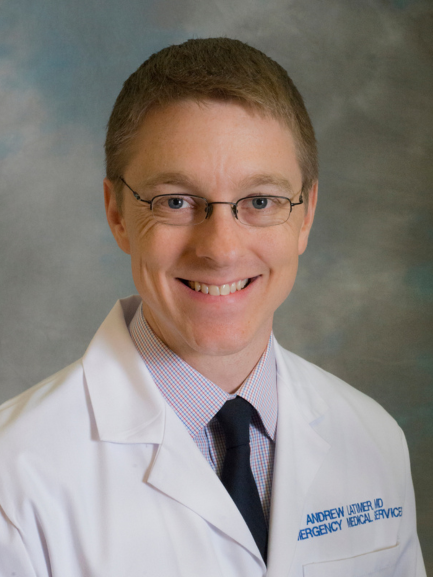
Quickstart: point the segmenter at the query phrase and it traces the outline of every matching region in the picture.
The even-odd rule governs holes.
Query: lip
[[[186,293],[191,298],[211,304],[215,303],[225,304],[229,304],[233,302],[237,302],[249,294],[257,281],[262,275],[258,275],[254,277],[242,277],[244,278],[248,278],[248,284],[243,289],[227,295],[221,296],[213,296],[209,294],[204,294],[198,290],[198,292],[190,288],[187,283],[188,283],[190,279],[176,278],[176,280]],[[219,286],[223,284],[230,284],[226,281],[222,282],[218,281],[219,285],[214,281],[208,283],[204,281],[201,281],[205,284],[211,285],[212,284]],[[235,280],[230,282],[236,282]]]
[[[194,278],[193,279],[189,279],[178,277],[178,279],[176,279],[182,282],[198,282],[201,284],[220,286],[224,284],[230,284],[238,282],[240,280],[248,279],[249,280],[256,279],[256,278],[261,275],[257,275],[256,277],[240,277],[233,280],[206,280]]]

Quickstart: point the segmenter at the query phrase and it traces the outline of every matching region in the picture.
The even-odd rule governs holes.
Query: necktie
[[[249,402],[239,396],[234,399],[227,401],[216,416],[224,431],[226,443],[226,453],[223,464],[221,480],[244,518],[266,563],[268,531],[257,487],[251,470],[250,459],[249,429],[252,416],[255,409]]]

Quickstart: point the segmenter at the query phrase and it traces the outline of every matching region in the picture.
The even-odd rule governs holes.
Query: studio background
[[[428,572],[433,572],[433,456],[432,326],[433,262],[432,184],[433,180],[433,6],[431,1],[389,0],[266,0],[142,0],[138,1],[54,0],[2,0],[0,11],[0,261],[0,403],[8,399],[79,358],[117,298],[134,293],[127,256],[117,248],[105,220],[102,191],[104,131],[111,109],[124,80],[155,50],[193,37],[224,36],[239,38],[266,52],[286,68],[303,95],[317,133],[321,165],[318,212],[307,252],[301,259],[298,280],[291,296],[276,314],[275,333],[282,345],[337,375],[380,402],[403,427],[409,443],[418,510],[418,527]]]

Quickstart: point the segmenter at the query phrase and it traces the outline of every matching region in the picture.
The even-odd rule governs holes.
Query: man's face
[[[186,360],[193,355],[226,355],[251,350],[264,350],[271,330],[274,312],[290,293],[296,276],[299,255],[305,250],[316,203],[316,187],[311,191],[308,210],[302,205],[294,207],[287,223],[263,228],[242,225],[234,217],[229,205],[214,205],[211,218],[196,226],[172,226],[156,222],[148,204],[140,203],[125,186],[122,214],[117,210],[111,182],[105,181],[108,220],[119,246],[131,256],[134,282],[142,298],[145,317],[154,331],[169,347]],[[239,198],[260,194],[286,196],[298,202],[302,179],[290,130],[275,119],[262,116],[233,103],[185,101],[149,112],[135,140],[132,155],[123,175],[126,182],[145,200],[161,194],[192,194],[204,197],[210,202],[236,202]],[[196,291],[189,286],[191,282],[220,287],[246,280],[247,287],[224,296],[215,296]]]

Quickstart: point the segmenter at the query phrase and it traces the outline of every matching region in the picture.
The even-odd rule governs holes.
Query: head
[[[119,177],[123,174],[131,155],[135,137],[150,110],[184,100],[233,102],[266,116],[273,117],[288,127],[294,138],[299,165],[302,173],[304,200],[307,205],[310,188],[318,177],[317,147],[313,128],[301,95],[284,69],[277,63],[260,51],[238,40],[226,38],[210,38],[206,39],[192,39],[180,45],[170,46],[151,56],[127,79],[115,103],[108,125],[105,147],[106,157],[106,176],[114,184],[119,209],[122,205],[123,187]]]
[[[106,146],[107,156],[107,177],[104,182],[107,217],[112,231],[121,249],[130,255],[135,285],[142,298],[145,316],[155,333],[180,356],[201,370],[202,364],[193,360],[248,353],[255,363],[266,345],[272,326],[273,313],[290,293],[296,276],[299,255],[305,250],[315,210],[317,187],[317,163],[314,133],[300,95],[283,69],[260,52],[237,41],[226,39],[191,40],[166,49],[150,58],[127,80],[117,100],[109,122]],[[160,195],[197,195],[214,204],[209,218],[195,225],[173,226],[155,219],[149,204],[138,201],[119,176],[146,201]],[[248,226],[236,219],[228,204],[250,196],[284,196],[297,203],[304,196],[304,205],[295,205],[286,223],[260,228]],[[221,295],[214,295],[212,287],[221,289]]]

